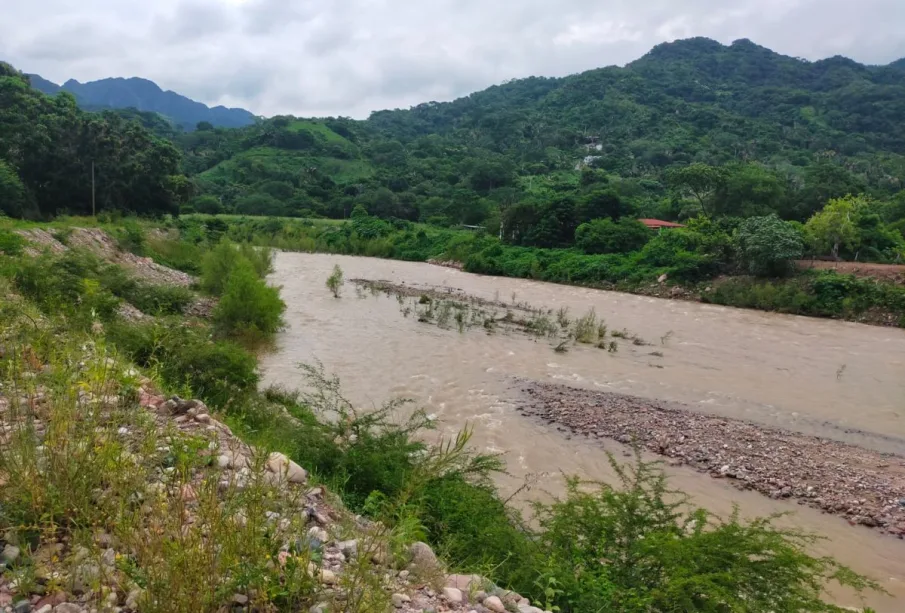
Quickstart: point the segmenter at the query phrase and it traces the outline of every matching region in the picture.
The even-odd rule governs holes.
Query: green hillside
[[[775,213],[784,219],[805,221],[834,197],[864,193],[878,203],[877,213],[893,224],[901,219],[905,163],[905,71],[900,63],[868,67],[840,57],[813,62],[783,56],[744,40],[725,46],[707,39],[691,39],[660,45],[627,67],[606,67],[563,78],[535,77],[510,81],[447,103],[425,103],[409,109],[374,112],[368,120],[275,118],[237,131],[216,130],[181,136],[189,172],[197,175],[200,191],[219,198],[217,207],[234,211],[242,199],[262,192],[278,200],[267,205],[278,213],[342,216],[359,203],[374,215],[449,224],[480,224],[495,232],[501,224],[513,242],[546,246],[570,245],[574,229],[604,208],[609,216],[627,215],[682,220],[701,214],[738,217]],[[693,197],[687,181],[675,180],[675,171],[693,164],[717,168],[719,179],[702,199]],[[556,238],[523,231],[544,221],[560,227]],[[198,208],[213,207],[209,199]]]

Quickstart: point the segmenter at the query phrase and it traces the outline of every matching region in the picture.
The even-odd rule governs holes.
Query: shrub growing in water
[[[333,294],[334,298],[339,298],[340,296],[341,289],[344,283],[343,274],[342,270],[339,265],[335,265],[331,274],[326,281],[326,286]]]
[[[253,339],[270,336],[282,326],[282,314],[285,309],[285,304],[281,299],[277,288],[270,287],[258,277],[249,261],[240,256],[229,275],[221,299],[211,315],[217,330],[228,336],[241,336]]]

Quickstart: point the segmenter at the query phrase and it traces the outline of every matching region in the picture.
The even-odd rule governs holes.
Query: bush
[[[624,217],[615,222],[611,218],[596,219],[578,226],[575,233],[575,245],[588,254],[617,253],[625,253],[637,250],[644,246],[652,237],[651,231],[637,220]]]
[[[282,314],[286,306],[280,298],[278,289],[267,286],[256,274],[252,265],[246,258],[240,256],[230,273],[221,298],[212,315],[212,320],[219,331],[228,336],[240,336],[252,339],[268,337],[276,332],[283,325]]]
[[[332,293],[335,298],[339,298],[342,286],[344,282],[342,269],[337,265],[335,265],[331,274],[326,281],[326,286]]]
[[[21,236],[11,231],[3,229],[0,229],[0,253],[10,256],[16,256],[22,253],[25,242]]]
[[[783,276],[791,270],[793,260],[802,256],[803,245],[799,232],[794,228],[774,215],[762,217],[752,217],[744,220],[737,229],[735,237],[740,263],[752,274],[760,276]]]
[[[256,388],[259,378],[256,371],[256,359],[253,355],[235,343],[223,340],[212,341],[204,329],[191,328],[176,322],[150,323],[145,324],[117,321],[107,325],[107,339],[139,366],[157,369],[165,384],[172,389],[184,390],[185,395],[198,397],[214,407],[223,408],[240,400]]]
[[[227,239],[222,239],[216,246],[204,255],[201,264],[201,272],[200,285],[203,290],[213,295],[218,295],[222,294],[230,274],[242,256],[234,244]]]
[[[633,466],[621,466],[610,460],[621,481],[621,488],[569,479],[566,498],[548,506],[537,505],[540,528],[538,538],[540,586],[556,586],[549,599],[565,612],[614,611],[645,613],[652,611],[835,611],[834,607],[822,602],[823,589],[830,580],[860,590],[877,586],[830,559],[812,557],[806,552],[818,537],[777,528],[772,518],[741,522],[736,513],[727,520],[718,520],[702,509],[685,511],[686,500],[673,501],[675,492],[668,490],[663,471],[654,464],[639,461]]]

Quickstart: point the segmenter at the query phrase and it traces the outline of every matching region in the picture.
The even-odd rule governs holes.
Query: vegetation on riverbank
[[[102,366],[108,356],[127,367],[131,362],[171,392],[202,399],[247,442],[269,451],[283,451],[340,496],[348,508],[388,525],[390,550],[398,554],[411,540],[426,539],[458,570],[479,573],[530,598],[541,607],[580,612],[607,609],[642,612],[675,610],[836,611],[823,601],[822,588],[829,579],[864,589],[875,585],[827,559],[811,557],[804,551],[812,537],[780,530],[769,519],[750,523],[735,517],[720,520],[700,510],[674,504],[658,467],[640,462],[623,470],[624,484],[615,488],[600,484],[571,488],[564,500],[536,506],[532,524],[501,499],[489,478],[502,467],[500,459],[468,451],[469,431],[436,446],[425,442],[431,419],[396,402],[364,413],[342,397],[339,383],[316,366],[303,369],[307,392],[301,395],[276,389],[257,391],[256,359],[247,347],[252,326],[257,342],[273,335],[273,313],[282,310],[272,299],[248,302],[238,314],[216,315],[235,284],[260,287],[267,268],[260,251],[222,243],[223,234],[241,240],[229,225],[217,237],[192,243],[150,234],[138,241],[148,253],[179,253],[173,245],[191,245],[204,273],[200,284],[221,295],[213,320],[163,312],[133,322],[119,315],[118,302],[129,295],[101,282],[98,263],[75,248],[58,255],[27,255],[21,242],[7,235],[0,260],[0,281],[7,299],[0,310],[5,389],[26,390],[50,380],[57,383],[48,422],[76,446],[50,447],[65,467],[65,452],[82,444],[111,451],[78,463],[79,480],[50,479],[46,469],[35,464],[35,487],[23,491],[19,479],[0,479],[0,514],[23,540],[29,534],[77,535],[77,526],[107,522],[116,533],[128,527],[112,510],[89,508],[92,490],[128,456],[105,435],[133,426],[120,421],[98,431],[94,422],[75,419],[84,408],[76,402],[81,376],[64,365],[79,364],[79,347],[96,347],[98,359],[85,364]],[[276,535],[255,533],[221,551],[248,560],[247,572],[235,576],[223,565],[206,566],[217,589],[199,596],[188,585],[212,550],[193,540],[191,549],[134,548],[124,562],[134,580],[144,580],[159,606],[167,590],[181,605],[168,610],[215,610],[236,592],[248,593],[282,611],[310,607],[313,588],[302,573],[291,582],[266,564],[280,552]],[[13,476],[20,454],[35,452],[35,442],[0,449],[0,473]],[[114,387],[87,385],[97,395],[127,396],[128,374],[118,374]],[[32,383],[22,372],[44,364],[52,365]],[[266,491],[251,489],[242,505],[267,498]],[[226,523],[207,538],[227,539]],[[341,611],[381,610],[347,603]],[[261,504],[246,526],[271,508]],[[179,541],[186,548],[194,532]],[[133,449],[156,449],[151,442]],[[28,573],[28,563],[14,571]]]
[[[656,296],[698,300],[730,306],[905,327],[905,287],[891,282],[842,274],[830,270],[790,272],[787,276],[767,278],[748,275],[748,266],[763,251],[747,243],[748,260],[738,254],[737,237],[719,224],[704,220],[654,236],[641,250],[629,253],[587,254],[574,249],[545,249],[509,246],[486,234],[399,222],[392,224],[365,214],[343,224],[288,219],[221,216],[186,216],[165,224],[175,231],[171,238],[152,240],[150,254],[161,262],[190,272],[197,271],[198,249],[222,237],[292,251],[336,253],[417,261],[460,261],[465,271],[617,290]],[[773,270],[782,264],[771,259],[758,261],[758,265]]]

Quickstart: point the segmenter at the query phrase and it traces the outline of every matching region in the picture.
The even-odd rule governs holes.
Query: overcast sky
[[[59,84],[71,77],[83,82],[111,76],[140,76],[204,103],[244,107],[257,114],[342,115],[365,118],[371,110],[408,107],[428,100],[448,100],[505,80],[533,75],[558,76],[636,59],[657,43],[692,36],[707,36],[725,43],[744,37],[785,54],[815,59],[841,54],[866,63],[884,63],[905,56],[905,0],[144,0],[1,0],[0,57],[26,72],[37,73]]]

